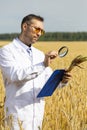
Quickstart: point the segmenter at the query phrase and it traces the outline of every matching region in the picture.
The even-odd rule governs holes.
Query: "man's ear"
[[[27,28],[27,24],[25,22],[23,25],[23,30],[25,31]]]

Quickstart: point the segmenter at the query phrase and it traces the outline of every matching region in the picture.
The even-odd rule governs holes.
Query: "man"
[[[43,98],[37,98],[37,96],[40,91],[52,73],[52,71],[50,67],[49,66],[52,60],[56,58],[57,56],[57,52],[55,51],[51,51],[49,52],[45,55],[39,50],[33,47],[32,44],[33,44],[38,40],[40,36],[44,34],[43,24],[44,20],[42,17],[32,14],[31,14],[24,17],[21,24],[21,33],[18,38],[14,39],[11,43],[5,46],[0,49],[0,66],[2,71],[3,77],[4,82],[6,90],[6,99],[5,104],[6,114],[6,118],[8,121],[9,116],[12,116],[12,130],[20,130],[20,124],[24,130],[39,130],[39,128],[41,128],[44,112],[44,107],[45,103]],[[60,85],[62,88],[62,83],[67,83],[70,78],[70,75],[66,72],[62,81]]]

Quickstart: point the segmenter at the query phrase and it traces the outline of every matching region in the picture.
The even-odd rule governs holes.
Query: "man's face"
[[[30,22],[32,23],[28,23],[28,22],[24,24],[26,25],[23,25],[23,33],[24,39],[26,40],[25,43],[26,41],[28,45],[28,43],[31,44],[35,43],[44,32],[43,31],[44,26],[43,28],[43,22],[35,19],[34,19]]]

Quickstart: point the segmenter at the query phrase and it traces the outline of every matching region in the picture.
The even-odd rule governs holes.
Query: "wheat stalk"
[[[87,57],[83,57],[82,55],[79,55],[73,59],[70,65],[67,70],[68,71],[70,72],[73,68],[77,66],[78,67],[82,69],[83,67],[80,66],[80,64],[86,61],[87,61]]]

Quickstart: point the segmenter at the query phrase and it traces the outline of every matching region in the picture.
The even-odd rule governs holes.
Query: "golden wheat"
[[[56,89],[56,90],[51,97],[47,97],[45,98],[46,102],[44,118],[43,122],[43,126],[42,130],[87,130],[87,64],[85,61],[82,65],[84,69],[80,69],[77,67],[72,70],[72,78],[68,85],[65,87],[61,89]],[[86,55],[87,57],[87,42],[39,42],[34,45],[34,46],[45,52],[52,50],[58,50],[61,46],[66,45],[69,49],[68,55],[63,58],[59,58],[59,57],[53,62],[52,63],[51,68],[52,66],[53,70],[57,69],[61,69],[68,68],[71,62],[76,56],[81,55],[85,57]],[[0,77],[0,102],[2,105],[1,104],[0,119],[4,118],[3,117],[3,106],[4,98],[5,94],[2,79],[2,77]],[[1,43],[0,41],[0,45],[3,45],[2,41]],[[3,130],[2,128],[1,130]]]

